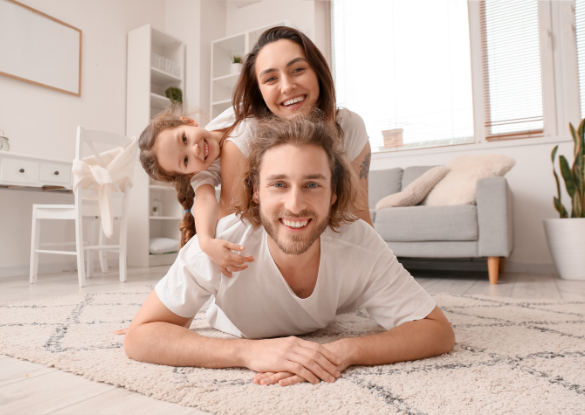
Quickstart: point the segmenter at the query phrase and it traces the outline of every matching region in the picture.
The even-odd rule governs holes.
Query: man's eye
[[[188,164],[188,157],[187,155],[184,159],[184,165],[187,166]]]
[[[186,144],[187,144],[187,138],[185,134],[183,134],[183,143]]]
[[[284,184],[282,183],[274,183],[273,186],[276,187],[280,188],[284,187]]]
[[[316,183],[309,183],[307,186],[307,187],[312,188],[317,188],[319,185]]]

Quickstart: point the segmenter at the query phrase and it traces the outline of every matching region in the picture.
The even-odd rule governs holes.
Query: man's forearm
[[[406,323],[380,334],[360,337],[343,339],[330,344],[332,351],[346,359],[347,366],[352,365],[374,365],[387,364],[404,361],[410,361],[439,355],[450,351],[454,348],[455,337],[449,321],[423,319]]]
[[[183,327],[174,324],[163,322],[150,322],[131,329],[124,340],[125,353],[132,359],[145,362],[175,366],[183,366],[213,368],[242,367],[246,365],[241,357],[244,343],[250,340],[240,339],[231,340],[210,338],[199,335]]]

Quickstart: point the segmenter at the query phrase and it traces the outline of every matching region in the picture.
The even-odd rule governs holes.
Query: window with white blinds
[[[575,5],[575,22],[578,63],[578,69],[580,90],[580,105],[581,113],[580,111],[581,118],[585,118],[585,0],[576,0]]]
[[[468,8],[466,0],[333,0],[331,4],[333,64],[338,106],[347,108],[357,113],[364,119],[373,150],[393,150],[468,143],[474,142],[474,128]]]
[[[480,2],[480,18],[481,26],[485,124],[487,140],[511,139],[538,136],[543,134],[543,111],[542,82],[540,58],[538,0],[488,0]]]

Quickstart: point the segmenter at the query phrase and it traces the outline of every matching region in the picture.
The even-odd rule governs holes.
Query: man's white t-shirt
[[[437,304],[401,265],[386,244],[373,228],[361,220],[341,226],[337,233],[328,228],[320,237],[320,263],[315,289],[309,297],[301,299],[289,287],[273,260],[267,244],[268,235],[263,227],[255,228],[234,214],[221,219],[217,226],[217,237],[246,247],[241,255],[252,255],[255,259],[246,270],[233,273],[231,279],[222,274],[217,266],[199,247],[196,235],[181,249],[175,262],[166,275],[155,287],[158,297],[169,310],[182,317],[193,318],[209,298],[214,297],[214,302],[207,311],[207,318],[213,328],[238,336],[249,338],[264,338],[308,333],[327,326],[340,314],[365,308],[373,319],[387,330],[406,322],[426,318]]]
[[[337,117],[337,121],[344,132],[344,148],[350,161],[355,160],[359,155],[368,141],[368,137],[363,120],[359,115],[347,109],[343,108],[338,110]],[[254,130],[257,124],[256,120],[252,118],[248,118],[238,125],[226,140],[233,142],[241,150],[244,155],[248,155],[248,148],[250,140],[254,138]],[[218,157],[208,169],[193,176],[191,182],[194,189],[204,184],[209,184],[215,187],[221,183],[220,168],[220,160]],[[235,121],[235,115],[232,107],[230,107],[212,121],[205,127],[208,131],[212,131],[231,127]]]

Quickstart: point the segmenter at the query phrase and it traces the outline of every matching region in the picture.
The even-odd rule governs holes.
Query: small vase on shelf
[[[241,56],[236,55],[232,57],[231,69],[230,72],[232,74],[238,74],[241,72],[243,65],[241,60]]]
[[[157,198],[155,198],[152,203],[151,214],[152,217],[158,217],[162,216],[162,205],[161,201]]]

